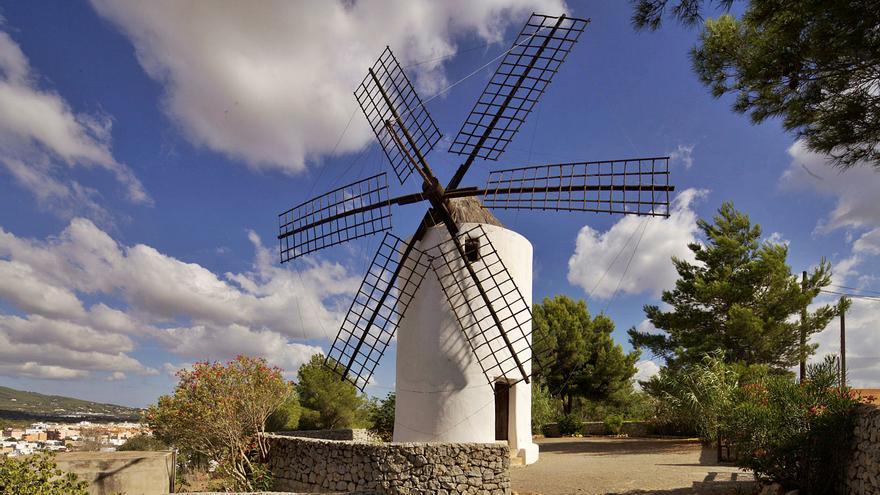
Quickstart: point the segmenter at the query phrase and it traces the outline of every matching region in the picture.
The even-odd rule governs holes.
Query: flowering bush
[[[268,366],[264,359],[239,356],[227,363],[203,362],[196,363],[191,370],[185,369],[177,373],[178,383],[173,394],[160,397],[158,403],[150,407],[145,414],[145,421],[157,438],[188,453],[204,457],[217,464],[219,472],[229,479],[231,488],[251,490],[266,487],[265,469],[258,465],[268,453],[266,442],[259,434],[264,432],[267,419],[292,394],[292,385],[284,380],[280,368]]]
[[[838,367],[836,358],[830,356],[822,363],[809,366],[806,379],[799,384],[789,375],[768,376],[762,380],[739,388],[734,404],[725,419],[724,432],[736,449],[737,465],[753,471],[758,479],[780,483],[787,489],[799,489],[801,494],[838,492],[843,482],[848,440],[853,428],[853,408],[860,400],[852,391],[838,387]]]
[[[77,479],[76,475],[72,473],[65,473],[58,469],[54,461],[54,454],[46,452],[38,454],[16,458],[12,457],[0,456],[0,493],[7,495],[88,495],[88,482]]]

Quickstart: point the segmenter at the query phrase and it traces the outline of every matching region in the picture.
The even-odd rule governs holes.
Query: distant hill
[[[78,399],[60,396],[39,394],[0,386],[0,418],[22,420],[72,422],[85,420],[96,421],[130,421],[139,419],[141,410],[134,408],[110,404],[99,403]]]

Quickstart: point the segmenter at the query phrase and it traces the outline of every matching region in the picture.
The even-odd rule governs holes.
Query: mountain
[[[78,399],[60,396],[39,394],[0,386],[0,418],[70,422],[83,420],[98,421],[135,421],[140,418],[141,410],[134,408],[110,404],[99,403]]]

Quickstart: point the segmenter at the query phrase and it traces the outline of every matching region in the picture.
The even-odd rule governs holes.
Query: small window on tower
[[[472,263],[480,260],[480,238],[468,238],[465,242],[465,254],[468,261]]]

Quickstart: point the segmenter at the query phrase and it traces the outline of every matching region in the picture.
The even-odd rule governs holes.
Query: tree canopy
[[[741,18],[727,14],[705,21],[698,44],[691,52],[694,69],[700,80],[717,97],[728,93],[735,94],[734,111],[749,114],[754,123],[779,116],[784,127],[802,137],[810,150],[830,156],[835,164],[847,168],[864,162],[880,169],[880,37],[877,32],[880,21],[880,12],[874,0],[827,1],[821,0],[750,0]],[[658,29],[670,0],[635,0],[633,22],[636,28]],[[714,5],[729,9],[733,0],[679,0],[668,9],[670,14],[686,24],[694,24],[702,19],[703,8]]]
[[[804,311],[806,336],[821,331],[837,313],[838,307],[825,305],[810,312],[805,309],[830,281],[831,267],[824,259],[808,274],[804,291],[800,277],[793,275],[787,263],[788,248],[786,244],[761,240],[761,227],[752,224],[748,216],[736,210],[732,203],[723,203],[711,223],[701,219],[698,224],[706,239],[706,244],[693,243],[688,246],[695,256],[696,262],[672,258],[679,277],[674,289],[663,291],[662,300],[672,308],[666,312],[656,305],[645,305],[644,310],[651,323],[664,333],[644,332],[632,328],[628,331],[632,345],[649,349],[654,355],[664,357],[670,366],[701,362],[706,355],[722,349],[727,362],[741,362],[747,364],[763,364],[782,370],[797,364],[801,356],[799,315]],[[817,345],[809,343],[803,351],[805,355],[811,355]]]
[[[355,427],[365,422],[367,400],[359,395],[354,385],[347,381],[341,380],[339,376],[324,365],[324,355],[316,354],[304,365],[298,370],[298,381],[296,387],[302,411],[299,423],[302,428],[309,429],[330,429]]]
[[[584,301],[575,301],[562,294],[551,299],[546,297],[542,303],[535,305],[533,311],[533,329],[536,354],[548,356],[543,369],[538,371],[538,378],[547,385],[552,394],[563,399],[563,406],[566,414],[571,413],[574,397],[582,397],[593,400],[604,399],[619,390],[631,386],[631,381],[636,371],[635,364],[639,356],[638,351],[626,354],[620,345],[615,343],[611,335],[614,329],[614,322],[603,313],[591,318]]]

